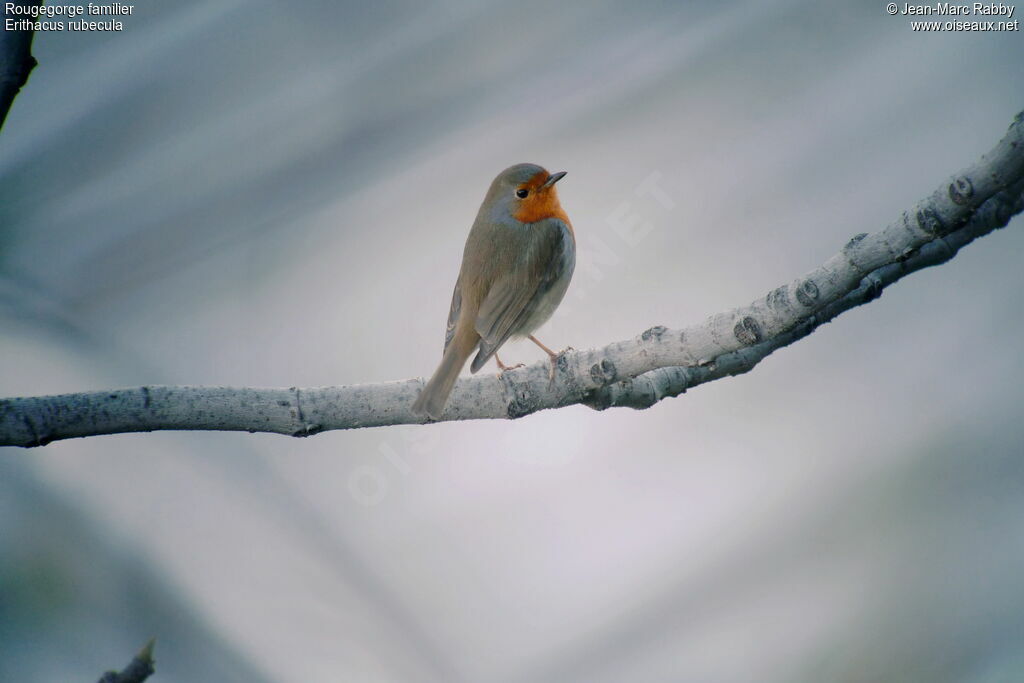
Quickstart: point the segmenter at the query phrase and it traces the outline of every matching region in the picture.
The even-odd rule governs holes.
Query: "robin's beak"
[[[540,187],[547,188],[552,186],[556,183],[563,177],[567,174],[564,170],[553,174],[549,176],[545,183]]]

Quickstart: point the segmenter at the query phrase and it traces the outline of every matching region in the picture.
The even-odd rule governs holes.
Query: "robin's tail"
[[[479,338],[471,328],[467,333],[455,334],[444,353],[441,363],[413,405],[412,410],[416,415],[426,416],[439,421],[445,405],[463,366],[476,347]]]

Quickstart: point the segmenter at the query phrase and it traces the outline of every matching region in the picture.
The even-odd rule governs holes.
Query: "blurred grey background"
[[[448,304],[466,233],[491,177],[510,164],[529,160],[569,174],[559,187],[580,242],[579,268],[565,303],[539,336],[551,346],[585,348],[632,336],[655,324],[681,326],[750,300],[816,266],[857,232],[877,230],[994,145],[1024,103],[1024,40],[1016,33],[917,33],[877,2],[503,2],[142,0],[120,33],[41,33],[34,40],[39,65],[0,133],[0,395],[26,395],[158,383],[294,386],[376,382],[430,374],[439,359]],[[90,681],[157,636],[158,681],[1024,681],[1024,433],[1021,353],[1024,231],[1019,217],[948,264],[913,276],[737,379],[719,381],[643,412],[573,408],[522,419],[328,433],[304,440],[249,434],[157,433],[70,440],[31,451],[0,449],[0,681]],[[505,360],[535,362],[543,356],[529,343],[510,347]],[[650,177],[673,199],[666,204],[636,190]]]

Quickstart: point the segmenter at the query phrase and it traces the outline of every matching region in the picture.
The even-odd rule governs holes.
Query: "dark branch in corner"
[[[4,29],[0,34],[0,129],[2,127],[8,112],[17,94],[27,81],[29,74],[38,63],[31,53],[34,30],[8,30]],[[8,13],[7,4],[25,8],[42,6],[41,0],[12,2],[4,1],[4,15],[5,23],[8,18],[17,20],[34,19],[29,15]]]

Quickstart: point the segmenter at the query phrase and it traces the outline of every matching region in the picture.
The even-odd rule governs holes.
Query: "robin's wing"
[[[529,229],[543,232],[534,242],[534,252],[527,255],[525,273],[511,273],[493,284],[481,305],[475,323],[475,328],[481,337],[479,352],[471,364],[471,372],[477,372],[511,336],[519,331],[551,288],[565,276],[570,276],[575,262],[575,255],[573,238],[564,222],[555,217],[539,222]]]
[[[458,320],[461,308],[462,299],[461,292],[461,276],[457,281],[454,288],[449,315],[447,323],[444,348],[442,354],[446,351],[454,335],[456,324]]]

